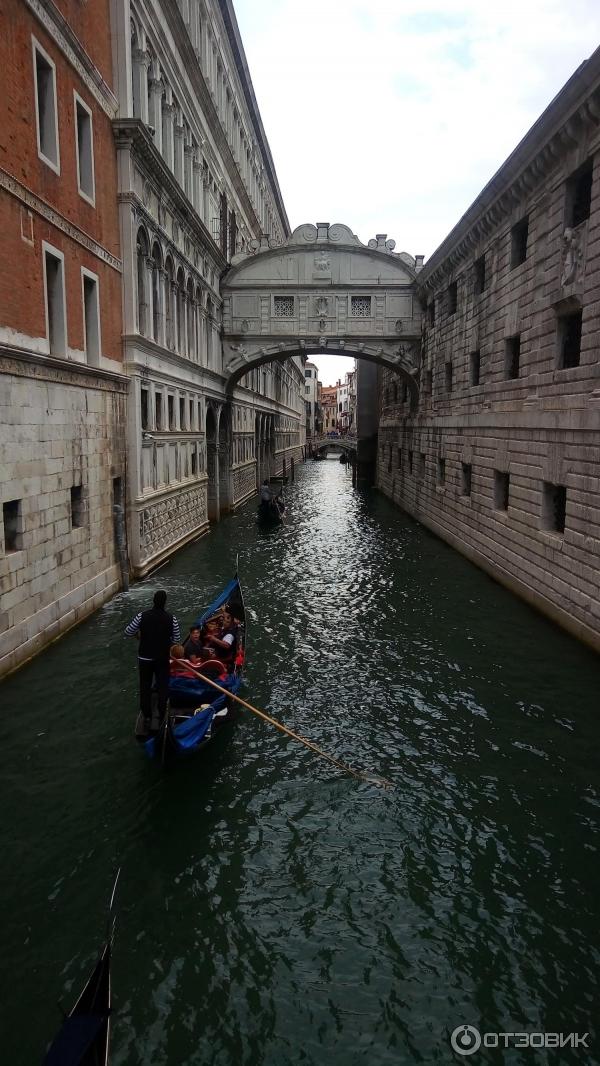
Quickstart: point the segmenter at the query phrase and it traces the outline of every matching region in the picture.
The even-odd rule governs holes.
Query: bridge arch
[[[223,313],[223,354],[228,394],[243,376],[265,363],[321,353],[344,355],[372,361],[395,371],[406,381],[413,408],[418,404],[418,380],[421,351],[421,312],[415,281],[423,259],[394,251],[395,243],[381,234],[364,246],[346,225],[320,223],[300,225],[283,244],[274,247],[265,237],[246,255],[234,257],[231,268],[222,279]]]

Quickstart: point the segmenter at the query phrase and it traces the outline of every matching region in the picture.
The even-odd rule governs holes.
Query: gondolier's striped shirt
[[[133,636],[139,632],[142,615],[143,612],[139,612],[127,626],[124,631],[126,636]],[[181,640],[180,628],[179,623],[176,617],[172,615],[171,644],[179,644]],[[137,657],[143,661],[153,661],[145,657],[139,656]]]

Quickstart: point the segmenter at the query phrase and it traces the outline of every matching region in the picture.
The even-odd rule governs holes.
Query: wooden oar
[[[385,788],[394,788],[393,783],[383,778],[374,778],[352,768],[323,751],[314,743],[291,730],[271,717],[208,677],[202,674],[188,663],[190,668],[196,677],[238,703],[285,734],[298,741],[331,763],[344,772],[375,785]]]

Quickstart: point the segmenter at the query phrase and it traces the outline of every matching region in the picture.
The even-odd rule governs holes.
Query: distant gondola
[[[146,731],[141,711],[137,718],[135,733],[137,740],[142,743],[148,756],[164,764],[204,750],[225,726],[236,718],[236,703],[210,685],[193,677],[171,677],[169,687],[169,701],[167,714],[163,722],[159,722],[155,694],[153,694],[153,709],[150,732]],[[215,679],[220,686],[236,695],[242,683],[241,672],[245,657],[245,610],[240,583],[237,574],[220,594],[194,622],[194,626],[202,627],[227,604],[235,618],[238,629],[234,662],[223,680],[219,680],[214,674],[223,674],[224,667],[217,659],[197,667],[198,672]]]
[[[43,1066],[107,1066],[109,1058],[111,995],[110,969],[115,920],[113,910],[119,871],[116,876],[109,905],[106,938],[93,971],[72,1010],[64,1019],[62,1026],[43,1060]]]
[[[286,505],[282,495],[280,495],[269,501],[261,501],[258,508],[257,517],[259,524],[266,526],[275,526],[283,523],[286,511]]]

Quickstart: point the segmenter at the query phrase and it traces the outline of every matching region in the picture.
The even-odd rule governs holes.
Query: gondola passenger
[[[203,646],[201,638],[201,631],[199,626],[191,626],[189,632],[189,634],[184,646],[185,657],[190,659],[194,656],[199,657],[201,653]]]
[[[205,635],[205,643],[215,650],[215,656],[229,666],[234,664],[238,647],[239,633],[239,628],[233,615],[228,608],[224,608],[221,615],[220,626],[212,627]]]

